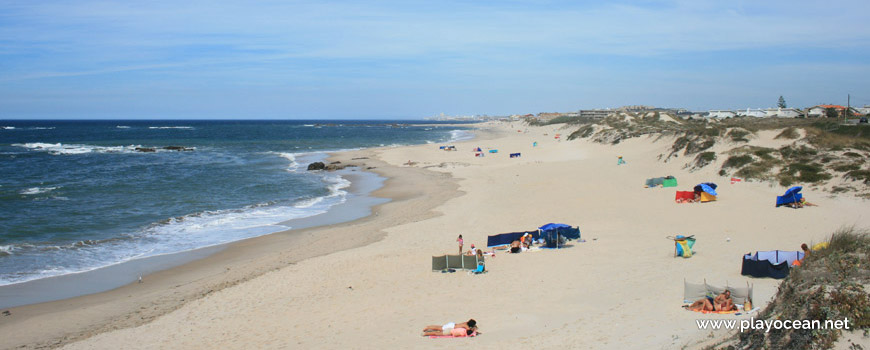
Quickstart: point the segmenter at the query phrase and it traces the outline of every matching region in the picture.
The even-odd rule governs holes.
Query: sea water
[[[325,160],[328,151],[429,143],[436,145],[471,137],[470,128],[408,121],[154,121],[0,121],[0,286],[96,269],[136,259],[197,249],[289,229],[293,220],[325,213],[338,204],[347,201],[349,181],[335,173],[306,171],[310,162]]]

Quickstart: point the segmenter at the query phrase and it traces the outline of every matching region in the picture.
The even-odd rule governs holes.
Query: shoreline
[[[327,162],[339,161],[358,166],[345,168],[348,176],[368,176],[361,173],[372,173],[383,184],[360,199],[375,202],[361,210],[367,213],[359,217],[360,208],[349,209],[355,217],[348,220],[338,219],[332,208],[326,213],[296,220],[297,227],[229,243],[173,254],[187,261],[143,276],[143,283],[126,283],[114,289],[50,301],[5,308],[12,315],[0,318],[0,333],[14,335],[5,337],[4,348],[31,348],[54,347],[84,339],[111,330],[138,326],[212,293],[307,259],[365,246],[380,240],[386,235],[382,230],[402,223],[425,219],[437,215],[430,210],[460,193],[454,180],[444,174],[413,168],[393,166],[376,158],[377,151],[391,146],[327,153]],[[436,184],[429,193],[416,186],[419,181]],[[407,210],[400,208],[408,202],[426,202]],[[355,235],[360,229],[375,233],[365,236]],[[479,138],[478,129],[474,129],[474,139]],[[65,320],[78,319],[72,326]],[[335,218],[322,219],[331,212]],[[400,146],[405,147],[425,146],[425,144]]]
[[[137,281],[137,276],[147,279],[150,274],[183,265],[209,256],[227,248],[240,240],[201,247],[195,249],[140,258],[109,265],[94,269],[0,286],[0,309],[5,309],[61,300],[109,291]],[[375,173],[345,169],[334,172],[352,183],[347,190],[349,196],[347,201],[335,205],[326,212],[302,218],[287,220],[274,224],[289,227],[265,235],[349,222],[368,216],[374,206],[388,201],[390,199],[373,197],[371,193],[383,186],[384,178]]]

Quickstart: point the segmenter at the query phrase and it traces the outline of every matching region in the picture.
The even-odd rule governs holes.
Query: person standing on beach
[[[457,239],[457,240],[459,247],[459,254],[462,255],[463,253],[463,243],[464,243],[462,235],[460,234]]]

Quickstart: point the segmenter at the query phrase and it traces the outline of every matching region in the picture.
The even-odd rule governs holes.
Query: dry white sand
[[[763,308],[776,291],[778,280],[746,278],[740,275],[742,254],[759,250],[798,250],[801,243],[818,242],[843,225],[870,227],[865,201],[809,191],[804,195],[819,206],[797,210],[774,207],[775,199],[785,188],[764,183],[731,184],[717,173],[717,164],[692,173],[682,168],[689,159],[677,158],[663,164],[656,156],[669,151],[671,140],[631,139],[614,146],[553,139],[557,132],[564,138],[572,130],[496,123],[488,125],[490,139],[456,143],[458,152],[442,152],[434,145],[380,149],[374,153],[385,162],[404,168],[410,159],[414,167],[450,174],[464,193],[434,208],[442,214],[385,228],[386,238],[372,244],[304,260],[207,295],[143,325],[107,332],[64,346],[69,349],[346,348],[502,348],[516,346],[523,348],[656,349],[676,348],[706,340],[710,332],[697,330],[695,319],[741,317],[730,315],[704,315],[682,310],[683,280],[736,285],[755,284],[755,304]],[[565,249],[513,254],[500,254],[487,260],[488,274],[472,275],[462,272],[444,274],[431,271],[431,256],[457,252],[455,238],[461,233],[468,245],[485,246],[487,235],[532,229],[552,221],[579,226],[585,243],[575,242]],[[674,189],[643,189],[644,178],[675,175],[683,191],[708,180],[719,184],[719,201],[701,204],[674,204]],[[425,325],[470,319],[478,320],[483,335],[469,339],[430,339],[419,336]],[[673,258],[673,243],[664,237],[679,234],[697,236],[694,258]],[[472,147],[499,149],[499,153],[475,159]],[[617,156],[624,156],[628,164],[616,166]],[[770,142],[771,134],[752,142]],[[522,158],[507,158],[513,152],[522,152]],[[453,181],[434,176],[430,181]],[[359,235],[378,234],[360,230]]]

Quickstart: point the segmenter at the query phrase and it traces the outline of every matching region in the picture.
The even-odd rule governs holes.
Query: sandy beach
[[[689,159],[658,160],[660,154],[667,155],[673,141],[652,136],[632,139],[610,146],[584,140],[566,141],[554,138],[574,131],[557,126],[531,127],[518,123],[494,122],[481,125],[474,140],[455,143],[457,152],[442,151],[434,144],[343,152],[332,158],[387,177],[384,187],[372,194],[392,201],[374,208],[372,216],[351,222],[274,234],[238,242],[207,258],[147,276],[144,281],[99,294],[10,309],[12,316],[0,317],[3,348],[34,348],[58,345],[66,349],[347,348],[495,348],[662,349],[698,346],[709,339],[710,331],[699,330],[694,320],[749,316],[705,315],[682,310],[683,281],[739,286],[754,284],[756,306],[764,307],[775,293],[779,280],[743,277],[740,273],[741,255],[760,250],[799,250],[801,243],[819,242],[842,226],[870,227],[864,200],[805,189],[805,196],[818,206],[796,210],[774,207],[775,197],[786,189],[776,184],[747,182],[729,184],[714,165],[692,173],[683,166]],[[485,246],[488,235],[534,229],[551,221],[580,227],[584,242],[575,241],[563,249],[510,254],[500,251],[486,262],[488,274],[440,273],[431,271],[431,256],[457,253],[456,235],[462,234],[466,245]],[[674,204],[674,189],[643,188],[645,178],[674,175],[683,191],[701,182],[719,183],[719,201],[701,204]],[[429,339],[419,335],[424,325],[477,319],[482,335],[465,339]],[[695,256],[689,259],[673,258],[673,243],[665,236],[696,235]],[[752,144],[776,145],[775,134],[762,132]],[[499,150],[475,158],[472,148]],[[617,165],[617,156],[623,156],[627,164]]]

